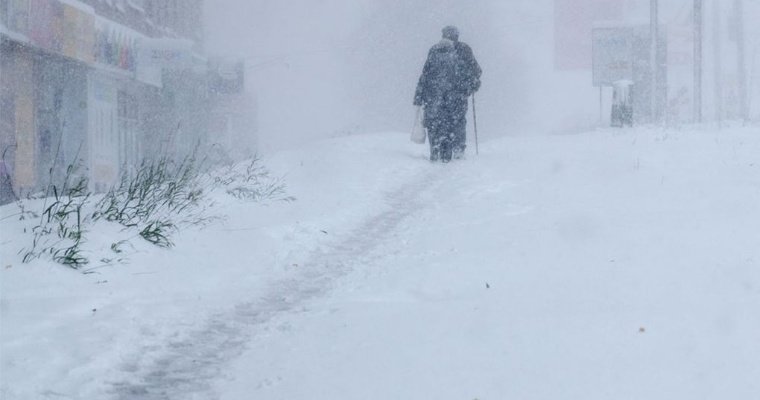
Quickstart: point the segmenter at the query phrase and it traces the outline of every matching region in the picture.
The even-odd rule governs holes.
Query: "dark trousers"
[[[466,117],[462,115],[460,119],[459,117],[453,124],[452,130],[453,136],[453,152],[456,157],[461,156],[465,151],[467,146],[466,143]]]
[[[428,131],[430,146],[430,160],[434,162],[440,161],[445,162],[449,162],[452,158],[455,142],[455,137],[445,125],[436,123],[432,123]]]
[[[433,102],[426,106],[425,122],[430,137],[431,153],[431,161],[440,161],[447,162],[451,160],[452,156],[459,157],[463,154],[466,148],[466,116],[468,108],[468,99],[459,95],[453,95],[439,97]]]

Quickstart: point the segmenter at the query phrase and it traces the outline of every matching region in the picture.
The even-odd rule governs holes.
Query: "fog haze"
[[[441,27],[452,23],[460,28],[461,40],[471,45],[484,70],[483,86],[479,96],[479,119],[486,135],[504,133],[526,121],[535,108],[530,105],[541,94],[530,87],[531,80],[551,68],[551,1],[509,3],[489,1],[356,1],[340,0],[316,2],[303,0],[250,2],[235,0],[223,0],[208,6],[208,48],[213,51],[243,56],[247,61],[248,87],[257,97],[261,140],[263,148],[292,145],[306,138],[385,130],[408,130],[413,122],[414,110],[411,103],[416,83],[429,48],[439,40]]]
[[[409,131],[413,121],[412,95],[429,47],[439,40],[441,27],[452,23],[460,28],[461,40],[471,45],[484,71],[482,88],[478,94],[478,117],[483,137],[542,132],[569,132],[587,130],[608,118],[611,89],[602,90],[603,107],[600,111],[600,91],[591,84],[591,69],[555,69],[555,2],[551,0],[527,1],[398,0],[262,1],[222,0],[207,5],[207,51],[234,54],[246,58],[248,87],[258,100],[259,139],[263,150],[294,145],[305,139],[377,131]],[[705,2],[704,71],[705,115],[719,115],[721,107],[714,106],[715,90],[735,80],[735,45],[732,41],[733,2]],[[668,72],[668,96],[671,102],[682,102],[669,121],[689,121],[692,117],[691,101],[677,97],[692,90],[692,0],[679,0],[659,3],[660,24],[668,30],[669,58],[684,57],[685,63],[671,65]],[[613,22],[646,25],[649,21],[649,0],[584,1],[588,8],[611,3],[623,11]],[[760,2],[746,1],[744,7],[751,92],[757,93],[757,28],[748,22],[758,15]],[[724,90],[722,103],[730,103]],[[722,46],[714,46],[716,36]]]
[[[389,399],[757,399],[760,392],[760,230],[760,0],[0,0],[0,399],[286,399],[290,400]],[[456,25],[469,48],[457,44],[448,25]]]

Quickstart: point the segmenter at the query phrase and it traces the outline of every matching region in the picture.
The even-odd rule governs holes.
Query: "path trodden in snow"
[[[40,263],[3,269],[3,375],[3,394],[9,398],[226,399],[631,399],[754,398],[760,391],[760,271],[760,233],[755,227],[760,218],[760,137],[747,131],[708,132],[628,130],[595,132],[580,135],[508,138],[484,144],[481,156],[444,166],[425,163],[423,147],[409,147],[403,135],[374,135],[335,140],[307,150],[280,154],[271,160],[273,169],[285,172],[297,203],[273,205],[266,211],[229,201],[224,207],[231,217],[227,225],[183,235],[184,244],[169,253],[146,249],[129,265],[102,271],[97,280],[109,280],[108,286]],[[80,309],[98,303],[97,315],[80,316]],[[79,290],[77,297],[60,287],[62,282]],[[15,257],[3,243],[3,260]]]
[[[254,336],[247,351],[216,385],[222,399],[634,399],[753,398],[760,390],[760,315],[756,311],[760,305],[760,237],[753,221],[760,221],[759,138],[740,133],[628,131],[624,133],[602,132],[577,136],[509,139],[487,145],[483,156],[453,165],[425,199],[427,206],[411,216],[372,250],[373,258],[340,281],[339,289],[312,301],[298,312],[282,314],[268,324],[268,334]]]
[[[306,268],[292,277],[271,283],[266,293],[255,300],[237,305],[232,309],[216,314],[198,330],[193,330],[187,337],[170,343],[157,360],[143,370],[133,375],[128,381],[118,382],[114,385],[114,391],[120,399],[150,399],[181,398],[196,393],[207,393],[210,379],[223,374],[228,361],[239,355],[246,343],[257,333],[262,333],[261,328],[274,317],[285,313],[301,312],[306,302],[327,294],[336,279],[369,261],[363,258],[383,239],[397,231],[400,223],[411,214],[422,207],[417,197],[432,180],[439,180],[435,174],[428,174],[421,180],[416,180],[385,196],[388,209],[370,218],[336,243],[321,248],[304,259]]]

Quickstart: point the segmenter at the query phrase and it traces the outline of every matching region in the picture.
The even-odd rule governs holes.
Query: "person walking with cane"
[[[430,159],[434,161],[449,162],[452,158],[462,158],[466,149],[466,118],[469,97],[479,90],[482,71],[470,47],[459,40],[459,30],[453,26],[447,26],[442,31],[442,40],[431,48],[416,89],[414,105],[424,107],[424,125],[427,129],[431,148]]]

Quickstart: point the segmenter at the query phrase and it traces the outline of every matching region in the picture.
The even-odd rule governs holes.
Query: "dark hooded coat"
[[[416,90],[414,105],[425,106],[424,124],[428,131],[432,145],[438,139],[443,141],[450,140],[450,145],[464,150],[468,98],[480,88],[481,69],[470,48],[466,43],[444,39],[431,48]]]

